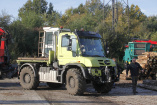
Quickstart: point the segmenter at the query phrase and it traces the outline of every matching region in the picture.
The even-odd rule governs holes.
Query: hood
[[[84,63],[86,67],[94,67],[107,66],[116,66],[115,62],[111,59],[105,58],[107,57],[85,57],[84,59]]]

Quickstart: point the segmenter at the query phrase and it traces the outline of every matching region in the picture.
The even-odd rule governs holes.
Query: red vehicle
[[[157,41],[148,40],[142,39],[137,40],[139,39],[131,41],[134,42],[140,42],[151,43],[151,44],[150,48],[155,47],[157,46]],[[125,47],[130,47],[127,45],[125,45]]]
[[[11,40],[11,34],[9,32],[2,28],[0,28],[0,37],[1,41],[0,50],[0,77],[3,77],[4,75],[10,78],[12,75],[13,74],[15,73],[15,67],[14,69],[10,63],[10,59],[8,47],[8,44]]]
[[[153,44],[157,44],[157,41],[147,40],[135,40],[132,42],[145,42]]]
[[[0,53],[0,64],[4,64],[6,60],[4,62],[5,54],[4,56],[5,52],[5,48],[6,38],[7,32],[5,32],[5,30],[1,28],[0,27],[0,32],[1,40]]]

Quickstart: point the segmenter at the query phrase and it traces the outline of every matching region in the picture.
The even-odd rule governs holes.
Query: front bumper
[[[114,82],[116,76],[116,72],[114,71],[116,71],[114,67],[108,66],[102,66],[104,67],[94,68],[88,68],[88,71],[91,76],[92,80],[93,81],[103,83],[110,82]]]

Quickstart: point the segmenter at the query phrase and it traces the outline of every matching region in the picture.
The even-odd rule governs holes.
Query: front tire
[[[39,85],[39,79],[36,77],[35,76],[33,70],[28,66],[26,67],[25,67],[21,70],[20,77],[20,83],[23,88],[27,90],[29,90],[36,89]]]
[[[95,82],[93,82],[93,86],[95,90],[99,93],[109,93],[107,92],[111,91],[113,84],[112,82],[108,83],[103,83],[99,84]]]
[[[86,86],[86,82],[82,74],[79,70],[80,69],[75,68],[71,68],[73,69],[69,69],[67,72],[66,79],[66,87],[69,94],[74,95],[80,95],[84,93]]]

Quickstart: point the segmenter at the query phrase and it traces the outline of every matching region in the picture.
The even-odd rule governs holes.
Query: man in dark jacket
[[[128,72],[130,69],[132,79],[132,83],[133,93],[134,95],[139,92],[136,91],[137,82],[139,74],[139,69],[142,70],[143,73],[143,70],[139,63],[137,63],[135,57],[134,59],[133,57],[132,62],[127,68],[126,73],[126,78],[128,76]]]

